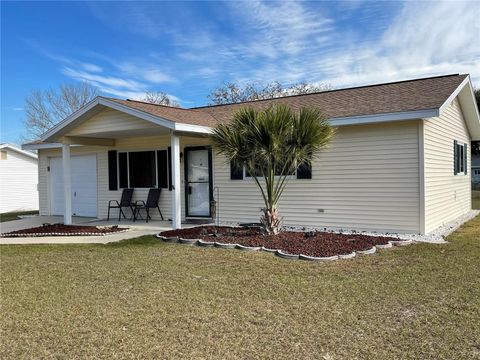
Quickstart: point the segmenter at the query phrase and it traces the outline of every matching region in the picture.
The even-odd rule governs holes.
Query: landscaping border
[[[7,238],[14,238],[21,237],[19,238],[38,237],[63,236],[69,237],[78,236],[107,236],[126,232],[130,230],[129,228],[107,233],[95,232],[87,232],[65,233],[58,232],[44,233],[22,233],[16,234],[4,233],[0,234],[0,237]]]
[[[412,239],[407,240],[405,239],[389,241],[387,244],[374,245],[371,249],[353,251],[351,254],[343,254],[326,257],[317,257],[300,254],[291,254],[278,249],[271,249],[263,247],[251,247],[238,244],[230,243],[212,242],[201,239],[187,239],[176,237],[166,237],[159,234],[154,235],[159,239],[169,243],[178,243],[188,245],[193,245],[205,247],[215,247],[221,249],[233,249],[250,252],[261,251],[271,253],[280,258],[290,260],[300,260],[314,262],[329,262],[339,260],[343,260],[352,259],[359,255],[370,255],[374,254],[379,250],[390,249],[396,246],[406,246],[414,243]]]

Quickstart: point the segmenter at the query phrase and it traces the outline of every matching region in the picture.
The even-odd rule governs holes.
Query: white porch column
[[[172,191],[172,225],[173,229],[181,229],[181,189],[180,166],[180,141],[179,136],[171,132],[171,147],[172,169],[172,180],[173,184]]]
[[[64,215],[64,224],[68,225],[72,224],[72,209],[71,186],[71,165],[70,148],[70,144],[62,144],[62,159],[63,169],[64,191],[65,210]]]

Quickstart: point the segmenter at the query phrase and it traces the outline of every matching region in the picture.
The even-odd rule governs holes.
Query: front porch
[[[210,204],[213,198],[212,154],[208,139],[210,128],[203,126],[184,124],[166,119],[160,114],[153,116],[130,106],[144,106],[133,102],[120,103],[99,97],[96,103],[88,106],[47,133],[43,139],[44,143],[27,146],[39,150],[40,158],[39,175],[39,186],[47,188],[47,198],[40,198],[40,215],[63,215],[63,224],[75,224],[74,216],[90,216],[102,219],[107,217],[108,201],[113,200],[120,200],[123,189],[134,188],[133,202],[146,200],[150,188],[162,188],[159,204],[164,219],[171,219],[171,222],[163,222],[170,228],[179,229],[186,218],[194,217],[211,219]],[[159,228],[160,221],[147,224],[129,222],[122,219],[121,224]],[[189,150],[198,150],[200,146],[208,152],[201,154],[197,153],[189,157]],[[187,169],[188,158],[198,162]],[[155,110],[174,111],[149,104]],[[204,177],[190,182],[192,174]]]

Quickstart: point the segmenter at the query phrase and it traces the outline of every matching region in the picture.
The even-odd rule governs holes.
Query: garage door
[[[72,156],[71,161],[71,178],[72,190],[71,194],[72,200],[72,214],[78,216],[97,217],[97,178],[96,155],[86,155],[84,156]],[[64,204],[63,171],[62,158],[50,158],[50,181],[51,211],[52,215],[64,215]]]

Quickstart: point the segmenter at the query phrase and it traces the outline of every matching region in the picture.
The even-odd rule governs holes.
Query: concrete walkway
[[[123,221],[113,220],[109,221],[82,217],[74,217],[72,222],[76,225],[97,226],[110,226],[117,225],[120,227],[128,227],[129,231],[103,236],[59,236],[37,237],[22,237],[6,238],[0,237],[0,244],[66,244],[95,243],[102,244],[124,240],[157,233],[171,229],[171,223],[167,221],[151,221],[148,223],[141,221],[134,222],[129,220],[121,220]],[[59,223],[63,223],[63,217],[59,216],[31,216],[22,219],[0,223],[0,233],[4,233],[41,226],[46,223],[52,224]]]

